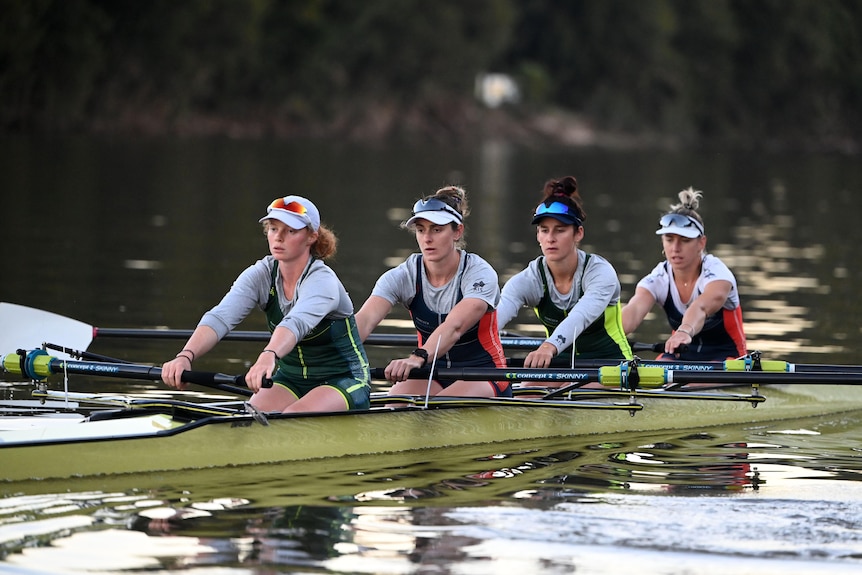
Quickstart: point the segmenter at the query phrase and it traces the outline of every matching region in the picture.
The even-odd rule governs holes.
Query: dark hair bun
[[[549,181],[550,187],[551,195],[562,195],[567,197],[571,197],[577,195],[578,187],[576,179],[570,175],[561,179]]]

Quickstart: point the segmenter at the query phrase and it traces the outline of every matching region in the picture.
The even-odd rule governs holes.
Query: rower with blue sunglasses
[[[663,254],[667,257],[637,284],[635,294],[623,308],[623,325],[628,335],[635,331],[655,304],[662,306],[673,332],[665,343],[664,352],[657,359],[697,361],[717,361],[741,357],[747,353],[740,301],[735,276],[721,260],[705,251],[707,240],[703,221],[697,210],[702,193],[690,187],[678,193],[680,203],[670,207],[670,211],[660,218],[660,228],[655,232],[662,237]]]
[[[614,267],[601,256],[583,251],[579,247],[585,233],[583,225],[586,216],[575,177],[568,176],[546,182],[543,189],[544,199],[535,210],[532,221],[542,253],[523,270],[507,281],[502,290],[502,297],[498,312],[499,330],[505,328],[524,307],[532,308],[545,328],[547,339],[524,359],[525,367],[547,368],[555,356],[560,356],[574,367],[576,358],[591,359],[632,359],[632,353],[621,324],[620,283]]]
[[[389,313],[395,304],[404,306],[409,312],[418,335],[419,346],[407,357],[392,360],[384,370],[385,377],[393,383],[389,394],[469,396],[478,397],[512,397],[510,382],[453,380],[433,377],[435,368],[487,367],[502,368],[506,366],[502,345],[497,328],[496,310],[500,297],[498,275],[491,265],[481,257],[464,249],[464,220],[469,213],[465,191],[458,186],[447,186],[413,204],[412,216],[401,225],[414,235],[420,251],[409,256],[406,261],[384,273],[377,281],[371,294],[356,315],[359,331],[363,341]],[[411,371],[423,367],[432,368],[432,377],[422,379],[410,378]]]

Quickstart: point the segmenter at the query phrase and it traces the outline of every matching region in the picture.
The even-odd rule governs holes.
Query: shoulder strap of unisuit
[[[578,285],[578,295],[579,299],[584,295],[583,282],[583,277],[585,276],[587,267],[591,254],[585,252],[584,265],[584,271],[582,274],[580,281]]]
[[[544,268],[544,257],[541,255],[538,259],[537,265],[540,276],[542,283],[544,293],[548,293],[549,289],[548,288],[548,284],[546,274]]]
[[[303,282],[306,278],[310,272],[311,268],[313,264],[316,259],[316,257],[312,255],[303,273],[297,282],[295,289],[295,295],[294,299],[298,300],[300,287]]]

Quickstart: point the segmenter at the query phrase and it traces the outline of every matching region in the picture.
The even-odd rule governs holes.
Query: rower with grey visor
[[[728,267],[716,256],[706,253],[707,238],[703,221],[697,210],[702,193],[690,187],[678,193],[680,203],[672,206],[659,220],[660,227],[655,233],[661,236],[665,259],[637,284],[635,294],[623,308],[622,316],[624,331],[630,335],[637,329],[655,304],[659,304],[664,311],[672,331],[664,346],[664,352],[657,359],[696,361],[712,361],[738,358],[747,353],[741,306],[735,277]]]

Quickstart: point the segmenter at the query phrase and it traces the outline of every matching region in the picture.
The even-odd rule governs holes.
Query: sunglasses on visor
[[[300,203],[296,201],[286,202],[285,203],[284,198],[278,198],[269,205],[267,209],[268,214],[275,209],[281,209],[292,213],[306,220],[310,223],[310,219],[307,214],[307,209]]]
[[[699,231],[701,235],[705,235],[703,226],[695,219],[689,216],[682,214],[673,213],[664,215],[660,220],[660,224],[663,229],[672,226],[681,227],[679,228],[693,227]]]
[[[573,224],[577,226],[582,226],[582,221],[578,216],[570,207],[563,203],[554,201],[549,204],[541,203],[536,209],[533,217],[536,218],[547,215],[564,215],[573,220]]]
[[[456,217],[459,223],[463,221],[462,215],[456,210],[441,200],[434,198],[424,200],[419,200],[414,204],[412,212],[414,216],[422,212],[433,211],[444,211]]]

